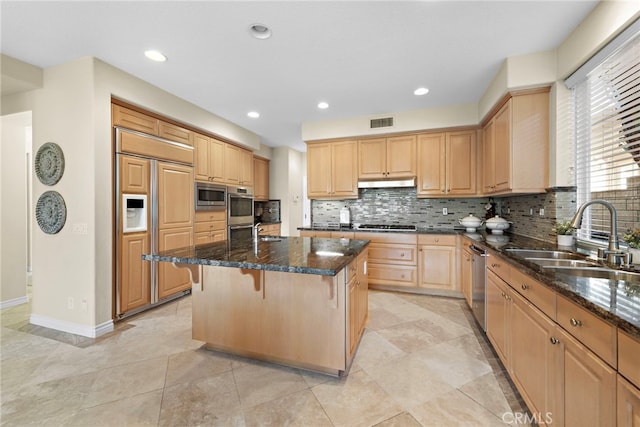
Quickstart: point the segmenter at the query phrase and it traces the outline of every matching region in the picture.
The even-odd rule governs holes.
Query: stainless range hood
[[[416,187],[416,177],[400,180],[380,180],[362,181],[358,181],[358,188],[386,188],[409,187]]]

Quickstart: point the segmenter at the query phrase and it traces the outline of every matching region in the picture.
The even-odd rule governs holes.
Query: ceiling
[[[301,123],[361,116],[374,116],[395,112],[477,102],[506,57],[555,49],[596,5],[596,1],[567,1],[326,1],[270,2],[221,1],[37,2],[1,2],[1,53],[42,68],[62,64],[83,56],[96,57],[260,135],[263,144],[270,146],[289,146],[302,151]],[[260,40],[249,35],[248,27],[257,23],[266,25],[273,31],[270,39]],[[169,59],[163,63],[153,63],[142,54],[148,49],[160,49]],[[416,96],[412,92],[421,85],[430,89],[428,95]],[[329,109],[321,110],[316,106],[321,100],[330,103]],[[253,119],[247,116],[248,111],[259,111],[261,118]]]

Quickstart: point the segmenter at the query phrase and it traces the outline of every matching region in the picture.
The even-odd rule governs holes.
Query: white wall
[[[31,112],[25,112],[0,117],[1,138],[0,151],[0,307],[3,308],[27,302],[27,250],[27,222],[29,217],[27,201],[28,190],[27,173],[27,145],[31,143],[30,134],[26,131],[31,129]]]
[[[303,209],[302,190],[303,177],[306,173],[306,163],[304,154],[292,149],[288,147],[274,147],[272,150],[272,156],[270,164],[270,199],[281,199],[281,233],[285,236],[298,236],[299,232],[297,228],[302,226],[303,216]]]

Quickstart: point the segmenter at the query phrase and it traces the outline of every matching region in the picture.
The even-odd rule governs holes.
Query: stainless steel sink
[[[585,256],[580,255],[567,252],[548,250],[540,250],[518,249],[506,249],[506,251],[514,255],[525,258],[530,259],[561,259],[580,260],[584,260]]]
[[[273,236],[263,236],[259,238],[261,241],[270,242],[277,242],[283,240],[279,237]]]
[[[584,260],[574,259],[561,259],[539,258],[525,258],[529,261],[539,265],[545,268],[562,267],[578,267],[589,268],[600,267],[600,265],[594,262]]]
[[[629,272],[599,267],[551,267],[551,269],[557,273],[575,276],[597,278],[624,281],[630,284],[640,284],[640,273]]]

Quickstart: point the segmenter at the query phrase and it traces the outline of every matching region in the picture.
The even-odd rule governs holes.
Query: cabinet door
[[[348,321],[349,329],[349,356],[351,356],[355,350],[358,338],[358,307],[359,302],[358,295],[358,288],[356,278],[353,278],[348,284],[348,303],[349,317]]]
[[[120,156],[120,183],[121,193],[149,194],[150,172],[150,161],[147,159],[143,159],[135,157],[125,156]]]
[[[119,126],[153,135],[158,135],[159,131],[159,120],[134,110],[129,109],[118,105],[112,104],[112,120],[114,125]]]
[[[354,140],[333,143],[331,147],[332,149],[332,196],[341,197],[358,196],[357,179],[357,142]]]
[[[210,181],[223,183],[225,180],[225,146],[228,145],[221,141],[211,138],[209,148],[209,161],[208,159],[209,177]]]
[[[486,124],[483,130],[482,152],[483,154],[482,158],[483,168],[483,193],[488,194],[495,192],[495,157],[494,122],[493,120]]]
[[[183,227],[193,227],[194,203],[194,192],[193,188],[194,184],[192,167],[159,162],[158,165],[158,225],[159,229]]]
[[[332,190],[331,185],[331,146],[328,144],[309,144],[307,147],[307,188],[308,197],[312,198],[317,197],[325,197],[329,196]]]
[[[358,141],[358,179],[377,179],[386,177],[386,138],[378,138],[374,139],[362,140]]]
[[[182,127],[161,121],[159,123],[159,136],[169,140],[181,143],[188,145],[193,145],[193,135],[191,131]]]
[[[240,148],[229,144],[224,144],[224,158],[225,182],[232,184],[240,184],[240,172],[241,150]]]
[[[508,299],[507,285],[497,276],[492,271],[487,271],[486,294],[486,334],[504,365],[508,367],[509,355],[507,335],[508,327]]]
[[[209,181],[209,153],[210,141],[208,137],[194,133],[194,145],[195,155],[194,170],[195,180],[202,181]]]
[[[472,195],[476,194],[476,152],[475,131],[467,131],[463,132],[457,132],[447,133],[446,156],[446,191],[447,195]]]
[[[456,248],[447,246],[429,246],[423,245],[419,247],[419,281],[418,286],[432,289],[451,290],[455,290],[456,286],[455,264]]]
[[[617,427],[640,427],[640,390],[626,380],[618,374],[617,379]]]
[[[358,287],[359,301],[358,305],[359,325],[359,329],[358,334],[360,335],[364,329],[368,314],[368,273],[367,269],[368,261],[368,253],[366,249],[357,257],[357,276],[356,276]]]
[[[158,298],[162,299],[184,290],[191,289],[191,284],[189,270],[185,268],[175,268],[172,263],[164,262],[158,262]],[[160,229],[158,235],[158,248],[160,251],[180,248],[192,245],[193,227],[188,227],[184,228]]]
[[[122,234],[120,245],[121,251],[120,257],[119,288],[119,309],[120,313],[124,313],[128,311],[151,303],[150,288],[150,262],[142,260],[142,255],[150,253],[150,249],[149,233]]]
[[[417,152],[418,162],[418,182],[417,195],[444,195],[446,191],[445,157],[446,153],[445,144],[445,133],[436,133],[419,135]]]
[[[562,353],[560,371],[557,376],[560,380],[562,385],[561,397],[564,410],[560,414],[560,419],[556,420],[557,411],[554,412],[554,423],[567,426],[613,426],[616,422],[616,372],[592,352],[559,327],[555,330],[560,344],[559,349]]]
[[[251,151],[240,149],[240,184],[247,186],[254,186],[253,165],[253,155]]]
[[[511,115],[512,111],[511,108],[512,102],[510,99],[495,116],[494,125],[494,137],[495,181],[496,191],[507,190],[511,188]]]
[[[417,137],[413,134],[408,136],[402,136],[387,138],[386,147],[386,178],[401,178],[412,177],[416,175],[416,141]]]
[[[261,201],[265,201],[269,199],[269,160],[254,157],[253,163],[254,165],[254,196],[255,200]]]
[[[537,414],[554,414],[556,400],[553,391],[554,383],[556,379],[554,373],[554,358],[555,348],[551,341],[556,325],[547,317],[515,292],[510,292],[511,298],[509,321],[510,363],[509,369],[513,380],[532,413]],[[543,417],[540,421],[545,421]]]

